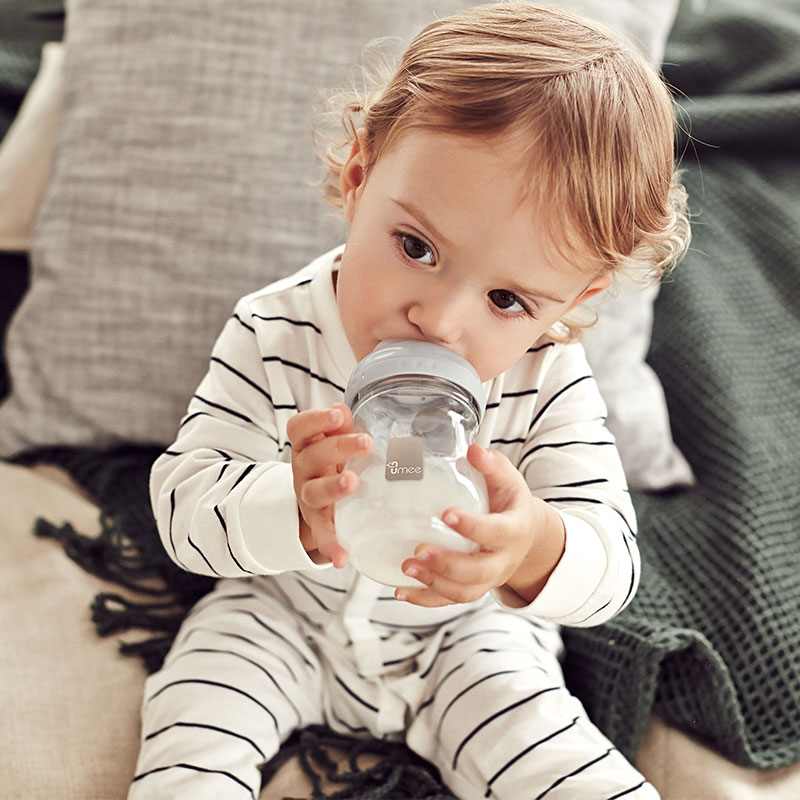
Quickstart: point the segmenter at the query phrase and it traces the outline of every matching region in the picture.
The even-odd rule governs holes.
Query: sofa
[[[148,464],[171,439],[204,368],[214,339],[239,296],[297,268],[342,239],[343,227],[320,203],[312,144],[314,119],[325,100],[320,90],[361,76],[351,68],[367,42],[389,35],[401,43],[434,16],[468,5],[454,0],[386,5],[359,0],[269,4],[248,0],[202,5],[190,0],[66,0],[63,41],[54,37],[51,6],[21,3],[0,29],[0,81],[5,81],[5,132],[0,144],[0,286],[4,356],[0,395],[0,539],[3,543],[0,673],[4,679],[0,798],[122,799],[135,770],[143,680],[159,663],[184,613],[210,586],[181,573],[159,551],[147,499]],[[562,4],[604,20],[661,66],[679,104],[681,158],[692,211],[693,249],[668,283],[649,291],[621,281],[598,305],[598,323],[586,334],[586,350],[604,395],[639,517],[643,575],[639,594],[622,616],[597,629],[565,630],[567,681],[595,721],[668,800],[785,800],[800,796],[800,605],[799,453],[800,251],[800,12],[791,0],[763,7],[754,0],[617,1],[565,0]],[[404,748],[353,740],[317,729],[298,733],[267,768],[261,797],[449,797],[446,788]],[[365,51],[370,59],[399,45],[385,41]]]

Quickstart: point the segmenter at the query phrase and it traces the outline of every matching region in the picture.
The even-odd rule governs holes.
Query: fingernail
[[[359,434],[356,439],[356,445],[358,449],[366,449],[368,445],[368,437],[364,434]]]
[[[405,574],[409,576],[410,577],[414,578],[418,577],[419,573],[418,569],[414,567],[410,567],[405,570]]]
[[[403,601],[407,601],[408,597],[405,593],[401,592],[396,592],[395,597],[397,600],[403,602]]]
[[[459,517],[453,512],[449,512],[444,516],[443,520],[448,526],[453,527],[457,525],[459,521]]]
[[[328,415],[329,421],[333,424],[337,424],[341,423],[341,416],[342,412],[338,409],[330,409]]]

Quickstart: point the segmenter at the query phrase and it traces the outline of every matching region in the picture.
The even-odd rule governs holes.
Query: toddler
[[[680,257],[689,239],[683,192],[674,175],[673,103],[659,76],[636,53],[591,21],[556,9],[500,2],[431,23],[410,43],[394,75],[371,97],[350,99],[343,109],[345,140],[328,148],[326,193],[350,223],[346,243],[290,276],[241,299],[222,332],[175,440],[153,466],[150,493],[164,547],[181,568],[221,579],[187,617],[161,670],[146,681],[141,752],[130,798],[257,798],[261,766],[295,729],[322,722],[341,732],[401,739],[436,767],[458,798],[655,798],[658,794],[599,731],[563,684],[559,625],[597,626],[621,611],[636,591],[639,573],[635,518],[613,439],[604,426],[605,410],[583,354],[575,315],[583,301],[607,288],[618,269],[637,270],[656,279]],[[466,555],[423,544],[401,567],[422,585],[392,590],[354,572],[335,536],[334,504],[357,488],[358,479],[344,464],[370,452],[371,438],[356,429],[341,396],[351,371],[378,342],[394,337],[442,344],[470,361],[484,383],[488,407],[469,461],[487,478],[489,514],[442,507],[442,522],[480,546]]]

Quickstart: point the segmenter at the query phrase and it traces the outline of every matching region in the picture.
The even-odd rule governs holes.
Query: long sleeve
[[[605,407],[580,346],[546,344],[531,350],[518,368],[510,371],[500,385],[495,385],[487,414],[493,413],[497,422],[486,431],[490,445],[506,453],[519,468],[534,495],[551,504],[561,515],[566,531],[565,553],[539,596],[526,607],[509,591],[501,590],[495,593],[497,601],[522,613],[572,626],[591,626],[607,621],[630,603],[638,585],[640,569],[635,516],[614,439],[604,425]]]
[[[291,450],[286,435],[286,423],[299,409],[324,406],[341,399],[342,389],[338,366],[326,354],[322,331],[313,312],[312,281],[301,277],[241,299],[214,346],[207,372],[190,403],[174,443],[155,461],[150,480],[151,499],[163,545],[172,559],[185,570],[206,575],[232,577],[317,568],[300,544],[298,511],[291,471]]]

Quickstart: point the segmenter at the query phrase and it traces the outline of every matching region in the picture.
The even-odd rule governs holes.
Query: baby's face
[[[365,180],[363,169],[367,154],[357,144],[345,167],[342,180],[345,216],[351,224],[337,279],[337,300],[346,335],[357,359],[365,357],[382,339],[401,338],[434,342],[457,352],[474,366],[483,381],[491,379],[512,365],[551,325],[586,297],[606,287],[609,278],[587,271],[587,264],[567,264],[561,259],[555,260],[537,222],[537,210],[523,192],[523,177],[514,140],[500,137],[490,141],[423,130],[412,130],[378,160]]]

